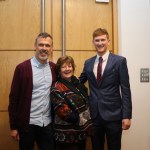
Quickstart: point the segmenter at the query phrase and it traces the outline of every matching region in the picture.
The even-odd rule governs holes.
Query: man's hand
[[[11,130],[10,134],[13,139],[17,141],[19,140],[19,134],[17,130]]]
[[[131,120],[129,119],[123,119],[122,122],[122,129],[124,130],[128,130],[130,128],[131,124]]]

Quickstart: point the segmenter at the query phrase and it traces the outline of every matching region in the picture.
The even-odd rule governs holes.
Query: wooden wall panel
[[[34,51],[10,51],[12,52],[8,51],[0,51],[0,66],[1,70],[0,87],[1,94],[0,99],[0,111],[3,110],[7,110],[8,104],[9,95],[10,89],[11,84],[14,71],[15,68],[18,63],[20,63],[25,60],[32,57],[34,55]]]
[[[6,112],[1,112],[0,115],[0,150],[19,150],[18,147],[18,142],[13,140],[10,136],[10,130],[8,120],[9,120],[8,117],[8,113]]]
[[[66,50],[89,50],[93,49],[92,44],[91,46],[92,35],[93,31],[97,28],[101,27],[102,28],[106,28],[110,34],[110,40],[112,40],[112,24],[113,20],[112,15],[112,1],[111,1],[108,3],[96,3],[95,0],[66,0]],[[112,46],[110,46],[110,49],[112,49]]]
[[[80,75],[83,69],[84,64],[85,60],[97,54],[95,53],[97,52],[90,50],[92,51],[67,51],[66,54],[73,57],[76,65],[75,71],[75,75],[78,76]]]
[[[33,42],[36,35],[40,32],[41,28],[41,1],[39,0],[6,0],[4,1],[0,1],[0,33],[1,37],[0,42],[0,50],[18,50],[22,49],[26,50],[34,48],[33,47]]]
[[[60,56],[61,58],[62,52],[60,50],[56,51],[57,50],[53,51],[53,56],[52,60],[55,64]]]
[[[66,9],[65,16],[65,23],[66,27],[64,33],[65,31],[66,37],[65,42],[66,46],[66,50],[94,50],[94,48],[91,42],[92,40],[92,34],[95,29],[99,27],[105,28],[109,31],[111,43],[109,49],[113,50],[114,43],[112,42],[117,42],[113,40],[113,32],[114,28],[113,23],[115,24],[113,21],[113,10],[114,10],[116,10],[116,6],[115,9],[111,8],[117,3],[113,2],[117,0],[111,1],[108,3],[96,3],[95,1],[87,0],[81,0],[83,1],[78,0],[74,1],[75,0],[66,0],[66,6],[65,4]],[[52,33],[54,40],[54,49],[61,50],[62,50],[62,1],[60,0],[53,0],[52,5],[52,13],[51,11],[52,17]]]

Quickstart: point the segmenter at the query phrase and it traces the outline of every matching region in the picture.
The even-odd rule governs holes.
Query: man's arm
[[[20,90],[21,86],[20,88],[20,82],[18,81],[22,80],[20,78],[20,71],[18,67],[18,65],[15,70],[11,86],[11,88],[9,96],[9,107],[8,105],[9,116],[10,126],[11,130],[16,130],[16,126],[15,121],[17,110],[18,101],[19,101]]]
[[[129,80],[129,76],[128,72],[127,63],[125,58],[123,58],[121,62],[119,72],[120,70],[120,74],[119,78],[120,77],[121,93],[122,99],[123,115],[122,126],[124,130],[125,128],[125,130],[129,128],[131,124],[131,120],[130,120],[132,117],[132,108],[131,93]]]
[[[79,78],[79,81],[84,84],[87,80],[87,74],[85,70],[86,70],[86,67],[84,63],[84,67],[82,72]]]

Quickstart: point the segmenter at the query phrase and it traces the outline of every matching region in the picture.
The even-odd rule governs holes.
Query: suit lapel
[[[113,58],[112,56],[114,56],[110,53],[108,57],[107,63],[103,74],[102,79],[104,78],[106,73],[107,73],[107,69],[108,71],[111,66],[112,66]]]

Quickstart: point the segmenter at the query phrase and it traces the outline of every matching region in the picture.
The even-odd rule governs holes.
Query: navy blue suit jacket
[[[91,115],[93,119],[97,116],[98,112],[104,120],[109,121],[114,121],[121,120],[126,118],[130,119],[132,116],[132,108],[131,95],[129,79],[128,70],[126,60],[126,58],[110,53],[108,59],[104,72],[101,79],[100,83],[97,83],[97,81],[93,71],[94,64],[95,62],[96,56],[93,57],[85,61],[84,67],[80,77],[79,76],[80,82],[84,83],[88,80],[90,93],[89,100],[91,111]]]

